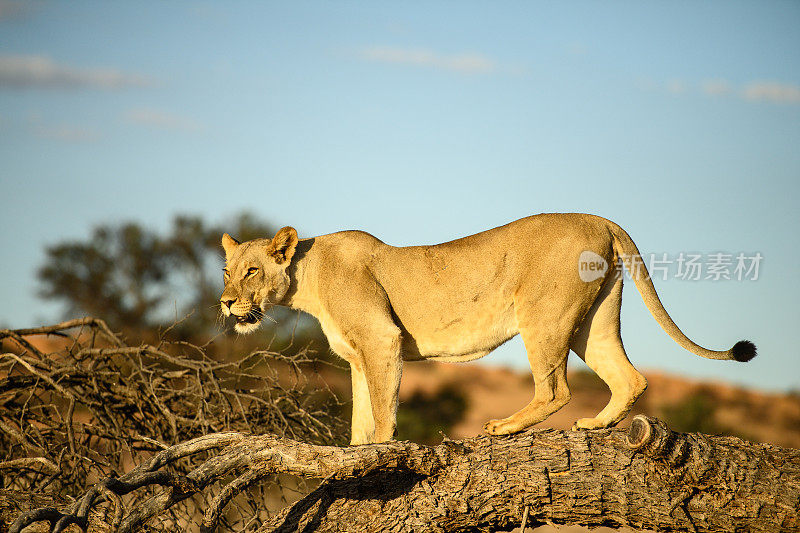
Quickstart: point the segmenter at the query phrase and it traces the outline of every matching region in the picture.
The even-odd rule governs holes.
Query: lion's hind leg
[[[596,417],[579,419],[574,427],[578,429],[592,429],[610,427],[615,425],[625,418],[636,400],[640,397],[647,387],[646,379],[632,366],[625,352],[620,335],[620,314],[622,290],[622,278],[610,281],[603,289],[588,314],[571,344],[571,348],[607,384],[611,392],[611,400]]]
[[[487,422],[484,427],[487,433],[495,435],[503,435],[517,432],[542,421],[565,405],[571,399],[566,377],[566,366],[569,349],[569,334],[565,331],[556,332],[552,329],[570,329],[568,328],[545,328],[542,324],[526,322],[523,317],[540,317],[547,313],[536,312],[532,309],[524,309],[522,313],[517,312],[520,325],[520,334],[525,345],[535,384],[534,399],[522,409],[506,418]]]

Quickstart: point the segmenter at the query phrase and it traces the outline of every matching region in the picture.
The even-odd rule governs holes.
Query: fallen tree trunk
[[[123,517],[119,500],[115,520],[122,532],[137,530],[172,504],[202,490],[226,476],[236,478],[223,487],[206,512],[201,531],[215,531],[219,516],[232,497],[265,476],[280,472],[325,479],[316,490],[260,526],[259,532],[319,531],[390,532],[431,531],[502,531],[519,527],[525,516],[528,527],[548,523],[637,528],[664,531],[724,532],[733,531],[800,531],[800,450],[748,443],[737,438],[675,433],[656,420],[638,415],[627,434],[621,430],[574,431],[532,430],[509,437],[484,436],[427,447],[404,441],[348,447],[315,446],[269,436],[251,436],[235,433],[208,435],[160,452],[150,461],[125,476],[96,485],[74,504],[71,514],[59,516],[30,513],[20,516],[9,532],[17,533],[36,520],[47,520],[58,530],[58,523],[86,525],[86,512],[105,498],[118,501],[120,495],[150,483],[169,487]],[[185,477],[169,475],[162,467],[177,459],[204,449],[216,451],[208,460]]]

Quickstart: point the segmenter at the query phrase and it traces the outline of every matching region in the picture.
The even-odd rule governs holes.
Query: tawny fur
[[[535,384],[534,398],[527,406],[507,418],[487,422],[484,430],[493,435],[511,434],[542,421],[571,399],[566,379],[566,360],[571,349],[610,386],[611,401],[596,417],[577,420],[576,427],[587,429],[610,427],[622,420],[646,387],[646,379],[629,363],[620,336],[621,277],[614,267],[620,259],[627,267],[640,254],[627,233],[614,223],[600,217],[583,214],[542,214],[521,219],[506,225],[446,243],[430,246],[392,247],[362,231],[345,231],[299,241],[294,228],[282,228],[273,239],[258,239],[240,244],[225,233],[222,242],[226,256],[226,287],[221,297],[223,313],[238,317],[237,331],[245,333],[256,329],[264,311],[276,304],[302,310],[317,317],[333,351],[351,364],[353,397],[352,444],[389,441],[395,433],[398,395],[403,360],[437,359],[447,361],[466,361],[481,358],[517,334],[523,337]],[[632,278],[655,319],[676,342],[693,353],[707,358],[747,360],[755,355],[755,347],[746,341],[727,351],[711,351],[694,344],[675,325],[660,302],[645,267],[638,265]],[[584,282],[579,274],[579,259],[586,250],[600,257],[611,267],[592,281]]]

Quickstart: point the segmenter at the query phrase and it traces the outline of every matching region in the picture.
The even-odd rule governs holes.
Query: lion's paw
[[[600,429],[606,427],[606,425],[596,418],[582,418],[575,422],[572,428],[573,431],[582,430]]]
[[[498,420],[489,420],[484,426],[484,431],[491,435],[506,435],[517,432],[520,430],[515,423],[507,419],[502,419]]]

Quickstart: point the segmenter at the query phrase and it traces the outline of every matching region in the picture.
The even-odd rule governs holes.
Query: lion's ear
[[[298,241],[298,235],[294,228],[288,226],[279,230],[274,237],[268,247],[268,253],[273,256],[278,264],[290,261],[295,251]]]
[[[226,255],[226,259],[230,259],[235,250],[240,244],[240,242],[233,238],[228,234],[224,232],[221,243]]]

